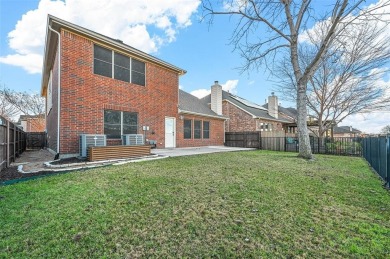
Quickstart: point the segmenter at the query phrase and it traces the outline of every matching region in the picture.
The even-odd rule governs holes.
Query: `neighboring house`
[[[79,134],[106,134],[108,145],[121,145],[121,134],[145,134],[147,139],[156,141],[157,148],[167,148],[212,145],[223,145],[224,139],[224,127],[225,117],[219,115],[212,111],[198,99],[179,89],[179,76],[184,75],[186,71],[125,44],[119,40],[113,39],[76,25],[49,15],[48,19],[41,89],[41,95],[46,98],[46,108],[48,144],[48,148],[57,153],[61,157],[77,156],[79,152]],[[145,127],[148,131],[144,132]]]
[[[287,108],[285,108],[279,105],[278,107],[279,113],[286,117],[293,122],[286,124],[285,123],[285,127],[286,133],[296,133],[297,131],[297,122],[298,114],[297,109],[291,107]],[[317,119],[309,115],[307,118],[307,127],[310,135],[318,136],[319,134],[319,124]],[[333,127],[329,127],[329,128],[325,133],[326,136],[331,136],[331,128]],[[328,121],[327,120],[326,125],[331,125],[333,121]],[[263,107],[268,109],[268,103],[266,103]]]
[[[18,124],[22,127],[23,131],[28,132],[44,132],[46,128],[46,123],[45,116],[44,114],[41,114],[37,115],[20,115],[19,119]]]
[[[333,137],[360,137],[362,133],[360,130],[356,129],[351,126],[337,126],[333,127]]]
[[[222,90],[222,86],[216,80],[215,83],[211,88],[211,94],[208,95],[201,99],[204,103],[208,104],[211,109],[218,114],[227,117],[228,119],[225,124],[225,132],[232,132],[254,131],[277,132],[289,132],[294,133],[296,126],[293,119],[286,113],[281,112],[278,105],[278,100],[275,95],[269,96],[269,107],[264,107],[251,102],[245,99]]]

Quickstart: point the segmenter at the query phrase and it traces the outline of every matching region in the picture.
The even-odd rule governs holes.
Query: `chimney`
[[[352,126],[349,126],[351,133],[353,130]]]
[[[274,92],[271,92],[272,95],[268,97],[268,114],[273,117],[276,118],[278,118],[278,100],[277,96],[274,95]]]
[[[218,81],[215,81],[215,84],[211,86],[211,110],[215,112],[216,114],[221,115],[222,115],[222,87],[223,86],[219,85]]]

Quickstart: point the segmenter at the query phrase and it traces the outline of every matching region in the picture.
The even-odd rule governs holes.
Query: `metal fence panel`
[[[385,184],[388,188],[390,184],[390,143],[389,145],[390,140],[389,136],[385,137],[371,137],[364,139],[363,144],[363,155],[366,160],[370,165],[381,177],[385,182]]]

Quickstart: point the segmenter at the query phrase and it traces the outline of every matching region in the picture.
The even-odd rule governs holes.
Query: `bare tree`
[[[1,89],[0,90],[0,115],[10,121],[15,121],[15,117],[19,115],[20,113],[20,111],[14,106],[10,103],[8,101],[5,94],[5,88]]]
[[[345,36],[337,38],[330,47],[327,54],[323,56],[318,69],[308,81],[307,90],[307,97],[308,113],[318,121],[318,136],[322,137],[327,130],[333,125],[341,122],[347,117],[353,114],[380,110],[390,106],[390,95],[386,94],[386,89],[382,84],[381,79],[388,70],[383,68],[390,59],[390,36],[386,31],[381,21],[372,21],[365,23],[349,24],[345,30]],[[292,71],[292,67],[288,60],[284,60],[279,68],[279,77],[281,81],[277,88],[283,98],[290,101],[296,99],[297,85]],[[301,67],[305,66],[310,60],[313,53],[317,52],[318,44],[314,41],[318,38],[314,36],[309,44],[315,48],[303,49],[299,52]],[[312,35],[322,35],[322,30],[313,30]]]
[[[380,133],[383,134],[385,134],[390,135],[390,125],[386,125],[386,126],[382,128]]]
[[[3,92],[5,100],[16,110],[20,113],[18,114],[31,115],[29,116],[35,115],[35,117],[28,118],[29,123],[36,127],[40,128],[44,127],[44,119],[43,121],[45,110],[45,99],[40,96],[40,95],[36,93],[20,92],[10,89],[4,88]]]
[[[309,136],[306,122],[307,116],[307,84],[320,65],[323,58],[328,52],[330,47],[337,38],[342,37],[347,24],[365,22],[369,19],[380,19],[379,9],[389,5],[389,1],[383,1],[379,4],[370,8],[362,9],[365,0],[338,0],[330,5],[327,1],[324,13],[320,16],[316,14],[311,0],[296,1],[292,0],[282,0],[278,1],[270,0],[259,1],[255,0],[238,0],[224,1],[222,7],[218,8],[209,1],[204,0],[202,6],[206,16],[210,17],[210,23],[215,15],[229,15],[238,17],[238,21],[232,36],[232,43],[236,49],[240,51],[245,63],[242,69],[259,68],[264,64],[272,72],[273,65],[279,61],[283,53],[287,55],[292,67],[296,84],[296,101],[298,113],[297,121],[299,141],[299,156],[304,158],[311,159],[312,155]],[[299,47],[302,43],[298,39],[305,32],[308,24],[312,25],[318,22],[322,22],[323,33],[317,41],[318,47],[308,61],[306,66],[302,66],[303,62],[300,62]]]

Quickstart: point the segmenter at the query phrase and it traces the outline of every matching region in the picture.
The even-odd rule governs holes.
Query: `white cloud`
[[[226,91],[227,91],[233,94],[237,94],[237,92],[236,88],[238,84],[239,80],[228,80],[223,84],[221,84],[223,90]],[[202,98],[210,94],[211,93],[211,89],[198,89],[196,90],[190,92],[190,93],[195,96],[199,98]]]
[[[22,67],[29,73],[32,74],[37,73],[41,73],[42,69],[42,56],[38,54],[34,54],[31,53],[27,54],[17,54],[9,55],[2,57],[0,57],[0,62],[5,64]]]
[[[110,37],[120,39],[125,43],[148,53],[157,52],[160,47],[175,40],[178,30],[191,25],[191,17],[197,10],[201,0],[172,0],[168,1],[154,0],[95,0],[92,5],[90,0],[67,0],[63,1],[47,0],[41,0],[37,8],[24,14],[15,26],[14,30],[8,33],[9,46],[15,53],[0,57],[0,62],[11,65],[20,66],[30,73],[41,73],[42,57],[46,31],[47,13]]]
[[[239,80],[229,80],[224,84],[220,84],[222,85],[222,89],[229,92],[233,94],[237,94],[237,92],[236,88],[238,84]]]
[[[190,92],[190,93],[198,98],[202,98],[210,94],[211,92],[211,90],[209,89],[198,89],[196,90]]]
[[[348,117],[341,123],[340,122],[340,126],[351,126],[355,128],[360,130],[365,133],[379,133],[381,129],[387,125],[390,125],[390,110],[386,111],[376,112],[374,112],[362,114],[358,114],[352,115]]]

